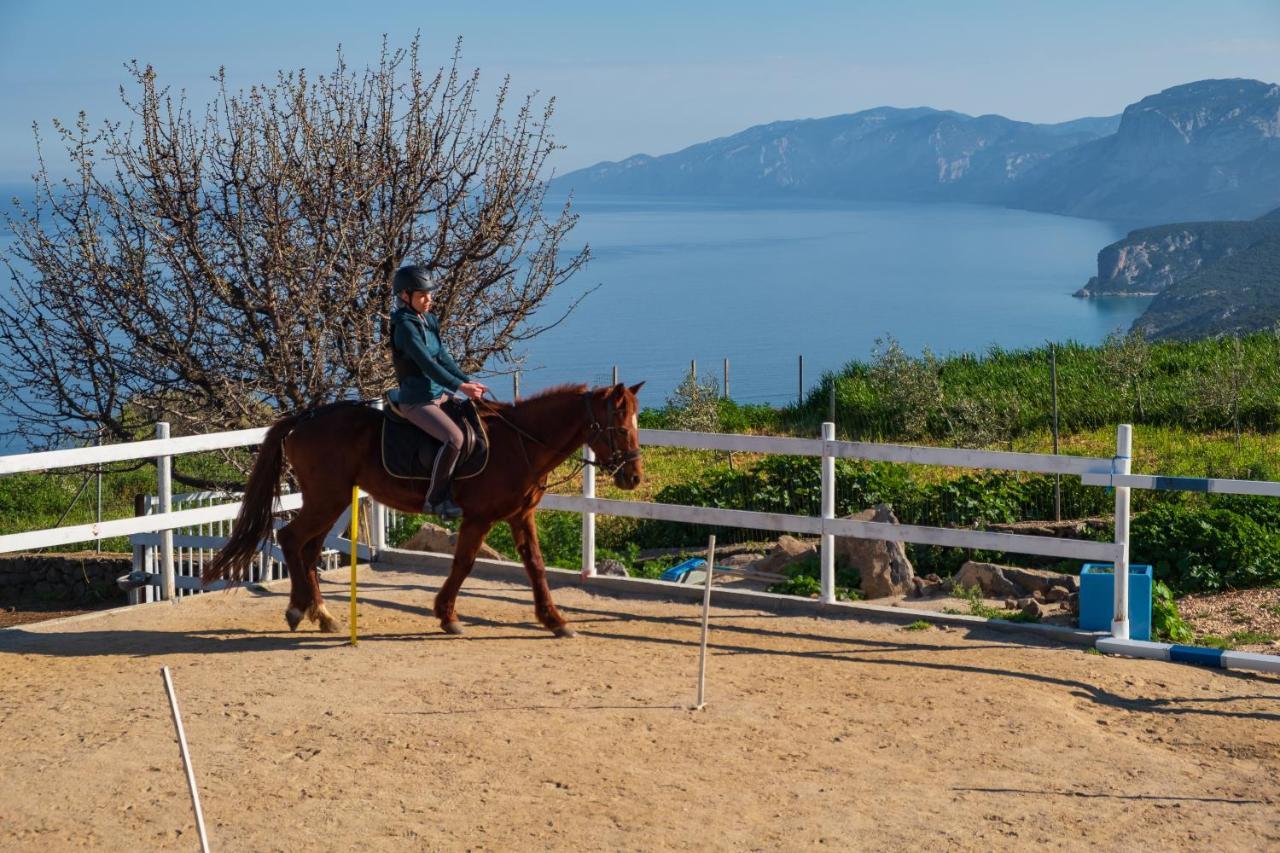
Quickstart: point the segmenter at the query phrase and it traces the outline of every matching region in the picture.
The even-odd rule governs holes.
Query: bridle
[[[614,476],[627,463],[638,460],[643,456],[639,449],[629,450],[619,446],[615,440],[615,432],[626,433],[626,427],[613,424],[615,408],[611,398],[606,397],[606,419],[611,425],[607,427],[601,426],[591,406],[591,393],[587,392],[582,395],[590,422],[588,426],[588,443],[594,437],[603,433],[608,441],[610,456],[603,462],[582,458],[584,463],[598,466],[609,476]]]
[[[612,478],[625,464],[643,458],[640,449],[628,450],[618,444],[615,433],[619,432],[626,433],[626,428],[613,423],[616,410],[611,399],[606,398],[606,420],[611,425],[602,427],[591,405],[591,392],[585,392],[582,396],[588,421],[587,432],[587,442],[602,433],[608,442],[610,454],[605,461],[577,457],[578,466],[566,477],[552,484],[544,484],[540,487],[545,490],[562,484],[574,478],[588,465],[596,466]],[[521,438],[520,446],[528,468],[533,467],[525,447],[524,438],[541,446],[551,448],[548,444],[515,424],[494,407],[488,406],[489,413],[509,427]]]

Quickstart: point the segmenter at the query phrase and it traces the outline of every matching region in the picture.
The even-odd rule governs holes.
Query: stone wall
[[[27,601],[81,603],[98,603],[112,601],[127,603],[125,595],[116,584],[116,578],[132,571],[132,560],[130,554],[90,553],[40,553],[0,555],[0,602],[9,603]]]

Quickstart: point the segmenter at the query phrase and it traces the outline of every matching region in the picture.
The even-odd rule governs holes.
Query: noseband
[[[587,439],[588,443],[596,436],[603,434],[607,440],[610,451],[609,457],[603,462],[592,460],[582,460],[587,464],[597,465],[610,476],[614,476],[627,463],[641,459],[643,453],[638,449],[628,450],[618,444],[615,433],[622,432],[625,437],[626,427],[613,424],[615,409],[612,399],[606,397],[606,421],[611,424],[607,427],[600,424],[591,405],[591,393],[582,394],[589,421]]]

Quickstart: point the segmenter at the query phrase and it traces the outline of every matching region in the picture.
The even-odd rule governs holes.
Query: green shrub
[[[1156,580],[1164,581],[1176,595],[1197,592],[1214,592],[1229,588],[1254,588],[1280,583],[1280,533],[1232,510],[1212,507],[1200,507],[1185,503],[1168,503],[1154,506],[1134,518],[1131,527],[1131,562],[1152,564]]]

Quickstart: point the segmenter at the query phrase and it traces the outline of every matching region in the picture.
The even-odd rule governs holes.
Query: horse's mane
[[[588,386],[581,383],[568,383],[550,387],[522,399],[517,402],[491,401],[486,401],[487,407],[505,412],[517,408],[523,408],[527,407],[538,408],[538,403],[551,399],[571,395],[579,396],[588,392]]]

